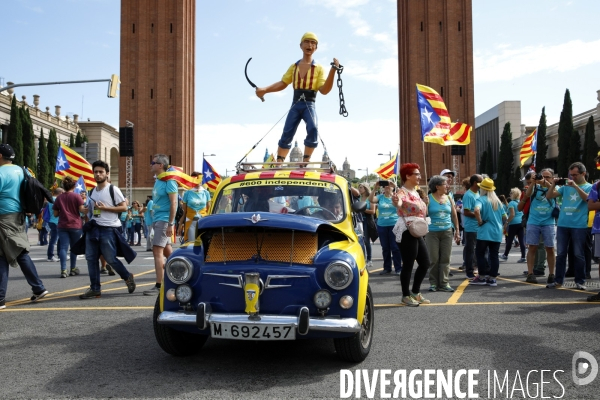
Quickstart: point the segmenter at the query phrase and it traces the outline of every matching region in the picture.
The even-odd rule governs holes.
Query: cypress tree
[[[485,167],[486,171],[485,173],[491,178],[493,174],[494,170],[493,165],[493,159],[491,145],[490,141],[488,139],[487,146],[487,152],[486,163]]]
[[[52,182],[48,181],[49,174],[48,153],[47,143],[44,137],[43,129],[40,129],[39,147],[38,154],[38,161],[37,178],[45,187],[49,187]]]
[[[573,130],[573,131],[570,137],[569,149],[568,158],[568,166],[575,162],[582,161],[581,138],[580,134],[577,130]],[[566,174],[562,176],[567,176]]]
[[[23,166],[23,158],[22,127],[21,108],[17,104],[16,100],[16,96],[13,96],[11,107],[11,120],[9,126],[8,138],[7,142],[13,149],[15,153],[15,157],[13,160],[13,164]]]
[[[71,132],[70,136],[69,147],[71,148],[75,147],[75,138],[73,134]]]
[[[542,169],[547,167],[547,152],[548,146],[546,142],[546,132],[547,128],[545,111],[545,107],[543,107],[538,126],[537,137],[537,142],[536,165],[536,170],[540,171]]]
[[[481,154],[480,158],[479,169],[479,173],[482,174],[486,173],[487,157],[488,156],[487,151],[485,151]]]
[[[83,142],[88,143],[89,143],[88,137],[85,135],[83,135]]]
[[[523,185],[523,181],[521,181],[521,169],[517,166],[515,169],[512,179],[511,189],[512,187],[516,187],[522,190],[524,186]]]
[[[584,152],[583,162],[586,167],[588,171],[588,175],[587,180],[591,182],[600,177],[600,173],[596,168],[595,159],[598,155],[599,147],[595,139],[595,135],[594,120],[593,116],[590,116],[586,125],[585,135],[584,142],[584,147],[583,154]]]
[[[507,122],[504,127],[501,137],[500,150],[497,168],[497,175],[495,184],[498,193],[505,194],[509,192],[512,179],[513,162],[514,160],[512,149],[512,135],[510,122]]]
[[[56,162],[58,151],[58,144],[57,135],[55,129],[51,127],[48,140],[48,151],[47,158],[49,167],[48,174],[48,181],[50,185],[55,181],[55,176],[54,178]]]
[[[569,89],[566,89],[564,97],[563,108],[560,117],[558,129],[558,139],[557,144],[558,148],[557,167],[556,173],[560,176],[565,177],[568,175],[569,157],[569,148],[571,141],[571,136],[573,132],[572,111],[572,101],[571,101]]]
[[[23,165],[29,168],[33,171],[36,169],[37,165],[35,154],[35,138],[33,130],[33,126],[29,110],[28,108],[22,107],[21,115],[22,119],[23,145]]]
[[[75,139],[75,147],[81,147],[83,142],[83,138],[81,133],[82,132],[78,130],[77,135]]]

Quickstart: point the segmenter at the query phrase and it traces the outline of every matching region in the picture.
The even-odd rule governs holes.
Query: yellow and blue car
[[[341,359],[353,362],[365,360],[371,348],[374,325],[374,305],[368,279],[360,216],[367,204],[354,201],[348,181],[335,173],[331,165],[306,166],[290,163],[278,168],[265,168],[261,165],[240,164],[237,175],[224,179],[216,190],[209,215],[198,221],[196,239],[175,251],[165,264],[165,278],[154,310],[154,329],[156,338],[163,351],[176,356],[184,356],[198,353],[208,338],[240,340],[293,340],[305,338],[333,338],[336,351]]]

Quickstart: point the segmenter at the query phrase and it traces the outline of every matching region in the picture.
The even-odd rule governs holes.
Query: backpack
[[[20,188],[20,196],[21,206],[24,213],[37,214],[41,210],[44,205],[44,199],[48,200],[49,203],[53,203],[53,199],[50,191],[43,186],[37,179],[29,175],[28,171],[23,167],[22,167],[24,178]]]
[[[52,214],[51,216],[49,204],[47,204],[45,208],[44,206],[42,218],[45,223],[46,221],[46,223],[50,221]]]

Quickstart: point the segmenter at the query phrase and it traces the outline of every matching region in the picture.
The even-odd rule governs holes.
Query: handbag
[[[554,219],[558,219],[560,213],[560,209],[557,203],[555,198],[555,202],[554,207],[551,213],[551,215]]]
[[[417,218],[409,223],[405,222],[411,235],[418,238],[425,236],[429,231],[428,224],[426,220],[422,218]]]
[[[365,215],[367,228],[367,232],[370,240],[374,243],[378,238],[378,233],[376,224],[372,215]]]

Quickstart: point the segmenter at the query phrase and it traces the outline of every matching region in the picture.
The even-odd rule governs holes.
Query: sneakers
[[[0,309],[4,309],[6,308],[5,301],[4,299],[0,301]],[[589,299],[588,297],[588,300],[589,301],[592,301],[590,300]]]
[[[587,297],[587,301],[590,302],[600,302],[600,293],[598,293],[598,294],[590,296]],[[0,309],[4,307],[1,306],[4,304],[4,301],[3,301],[1,302],[0,303]]]
[[[368,269],[369,268],[372,268],[373,266],[373,265],[372,261],[368,261],[366,265]]]
[[[159,294],[161,289],[155,286],[154,287],[150,289],[143,292],[143,295],[151,296],[153,295],[155,296]]]
[[[130,274],[128,278],[124,280],[127,287],[129,293],[133,293],[135,291],[136,287],[136,285],[134,279],[134,275],[132,274]]]
[[[508,260],[508,256],[507,256],[503,254],[499,256],[499,259],[506,260]]]
[[[549,284],[554,282],[555,280],[555,275],[553,274],[549,274],[548,278],[547,279],[547,283]]]
[[[543,271],[535,271],[535,269],[533,275],[537,277],[541,277],[545,276],[545,272]],[[529,273],[526,269],[526,271],[523,271],[523,275],[525,276],[529,275]]]
[[[46,261],[51,262],[56,262],[60,261],[58,257],[54,256],[53,256]]]
[[[384,275],[391,274],[391,270],[383,270],[378,274],[380,275]]]
[[[587,287],[583,284],[576,283],[576,289],[579,290],[585,290],[583,291],[587,290]]]
[[[35,292],[32,297],[31,295],[30,301],[32,302],[36,302],[41,299],[48,294],[48,291],[46,290],[43,291],[37,294]]]
[[[405,296],[403,297],[402,298],[402,304],[409,307],[417,307],[419,306],[419,302],[415,300],[412,296]]]
[[[537,284],[538,282],[534,274],[528,274],[526,278],[526,282],[529,283],[533,283]]]
[[[73,268],[72,270],[71,268],[69,275],[71,276],[75,276],[80,274],[80,270],[77,268]]]
[[[465,269],[465,265],[464,264],[462,265],[458,268],[458,270],[463,271]]]
[[[440,286],[438,289],[438,291],[447,292],[454,292],[454,289],[449,285],[445,285],[447,286]]]
[[[555,282],[553,282],[546,285],[546,288],[553,289],[558,289],[562,287],[563,285],[559,283]]]
[[[429,304],[431,303],[430,300],[425,299],[421,294],[422,293],[419,293],[415,294],[411,294],[411,297],[420,304]]]
[[[108,274],[108,270],[105,268],[101,268],[100,273],[101,274]]]
[[[525,263],[527,262],[526,258],[521,258],[516,262],[519,263]]]
[[[467,273],[466,278],[470,281],[472,281],[475,277],[475,275],[468,275]]]
[[[488,286],[495,287],[497,286],[497,282],[495,278],[490,278],[486,279],[486,285]]]
[[[116,274],[114,270],[110,265],[111,264],[106,264],[106,267],[108,271],[108,275],[111,276],[115,276]]]
[[[61,273],[60,279],[61,278],[67,278],[68,276],[67,272],[66,270],[62,270]]]
[[[429,289],[430,292],[436,292],[438,290],[436,285],[431,285]]]
[[[401,276],[401,270],[397,270],[399,271],[395,271],[394,274],[399,276],[400,274]]]
[[[486,285],[486,279],[481,277],[479,275],[473,279],[469,284],[474,285]]]
[[[100,298],[101,296],[101,291],[95,291],[91,289],[88,289],[85,293],[79,296],[80,299],[89,299]]]

